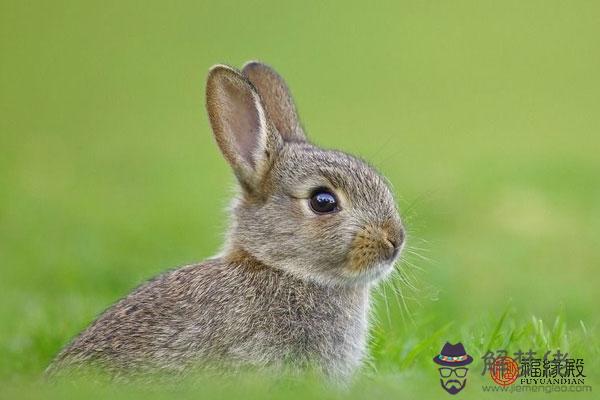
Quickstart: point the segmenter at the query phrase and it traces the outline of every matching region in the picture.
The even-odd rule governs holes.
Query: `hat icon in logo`
[[[471,356],[467,354],[464,347],[462,343],[458,343],[453,345],[448,342],[446,342],[441,351],[439,355],[433,358],[434,362],[440,365],[452,367],[457,366],[462,366],[470,364],[474,360]]]
[[[439,354],[432,359],[436,364],[440,365],[439,372],[441,385],[444,390],[453,395],[461,391],[466,386],[466,378],[468,370],[465,366],[473,362],[473,358],[467,354],[465,349],[462,343],[451,344],[447,341]]]

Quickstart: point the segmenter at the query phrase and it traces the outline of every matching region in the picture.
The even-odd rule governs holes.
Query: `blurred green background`
[[[391,180],[409,231],[409,250],[401,267],[405,278],[388,284],[377,297],[371,369],[378,391],[422,391],[425,384],[434,396],[442,394],[431,359],[446,340],[463,341],[478,359],[487,346],[571,348],[589,361],[588,374],[598,382],[598,284],[600,260],[600,2],[584,1],[291,2],[175,1],[177,2],[0,1],[0,380],[6,393],[27,390],[27,381],[36,380],[57,350],[110,304],[144,280],[171,267],[202,260],[218,251],[228,219],[225,210],[235,180],[213,141],[204,108],[204,79],[212,63],[238,65],[255,58],[271,64],[286,78],[294,94],[309,136],[319,145],[341,149],[367,158]],[[470,395],[482,394],[474,386]]]

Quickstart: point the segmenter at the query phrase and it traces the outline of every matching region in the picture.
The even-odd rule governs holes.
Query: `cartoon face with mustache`
[[[449,367],[441,367],[439,369],[441,386],[450,394],[455,394],[461,391],[465,387],[466,383],[466,376],[469,368],[461,367],[457,367],[453,368]]]
[[[443,389],[453,395],[461,391],[466,385],[466,377],[469,369],[464,367],[472,362],[473,358],[467,354],[461,342],[454,345],[447,342],[443,347],[439,355],[433,358],[433,361],[440,366],[438,369],[440,376],[440,382]]]

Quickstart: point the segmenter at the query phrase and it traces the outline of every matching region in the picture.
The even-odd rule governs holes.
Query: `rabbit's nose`
[[[397,257],[404,242],[404,231],[403,227],[398,229],[386,229],[384,234],[385,236],[385,257],[391,260]]]

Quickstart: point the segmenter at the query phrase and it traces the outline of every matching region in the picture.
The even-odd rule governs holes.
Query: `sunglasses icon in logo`
[[[468,368],[438,368],[441,377],[444,378],[448,378],[453,374],[460,378],[464,378],[468,372]]]
[[[454,395],[462,390],[466,384],[466,378],[468,371],[467,365],[473,362],[473,358],[467,354],[462,343],[458,343],[453,345],[447,342],[443,347],[440,354],[433,358],[433,361],[440,366],[438,369],[440,377],[440,381],[442,388],[450,394]]]

